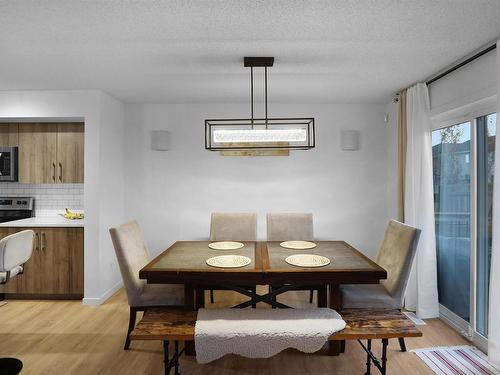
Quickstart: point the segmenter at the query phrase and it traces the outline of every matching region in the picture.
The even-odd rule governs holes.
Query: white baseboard
[[[122,281],[120,281],[99,297],[95,298],[83,298],[82,303],[85,305],[93,306],[97,306],[102,304],[119,290],[123,285]]]

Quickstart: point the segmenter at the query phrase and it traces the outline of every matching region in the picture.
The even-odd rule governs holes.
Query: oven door
[[[0,181],[17,181],[18,177],[18,147],[0,147]]]

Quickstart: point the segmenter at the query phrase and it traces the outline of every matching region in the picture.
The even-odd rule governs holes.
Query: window
[[[496,113],[472,115],[460,121],[448,123],[432,132],[434,196],[438,269],[438,285],[439,301],[443,311],[461,324],[456,324],[487,338],[489,280],[491,255],[492,219],[492,201],[496,124]]]

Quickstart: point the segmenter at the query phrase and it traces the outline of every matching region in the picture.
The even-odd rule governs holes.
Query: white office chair
[[[0,284],[4,284],[12,278],[24,272],[24,265],[30,258],[32,254],[35,233],[31,230],[26,230],[7,236],[0,240]],[[21,361],[15,358],[0,358],[0,374],[18,374],[22,369],[23,365]]]

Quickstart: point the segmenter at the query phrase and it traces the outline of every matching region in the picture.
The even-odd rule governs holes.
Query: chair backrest
[[[412,265],[417,249],[418,240],[421,231],[418,229],[391,219],[388,225],[377,257],[375,262],[387,271],[387,279],[380,282],[393,298],[403,306],[403,300]]]
[[[314,240],[313,219],[312,213],[267,213],[267,241],[276,241],[299,240],[310,241]]]
[[[211,218],[209,241],[256,241],[257,237],[257,215],[254,213],[212,213]]]
[[[150,258],[142,231],[137,221],[132,221],[114,228],[109,229],[110,233],[119,265],[122,277],[126,290],[129,304],[137,298],[142,292],[146,281],[139,279],[139,272],[150,260]]]
[[[0,272],[8,272],[28,261],[32,255],[34,242],[34,231],[30,230],[24,230],[7,236],[0,240]]]

